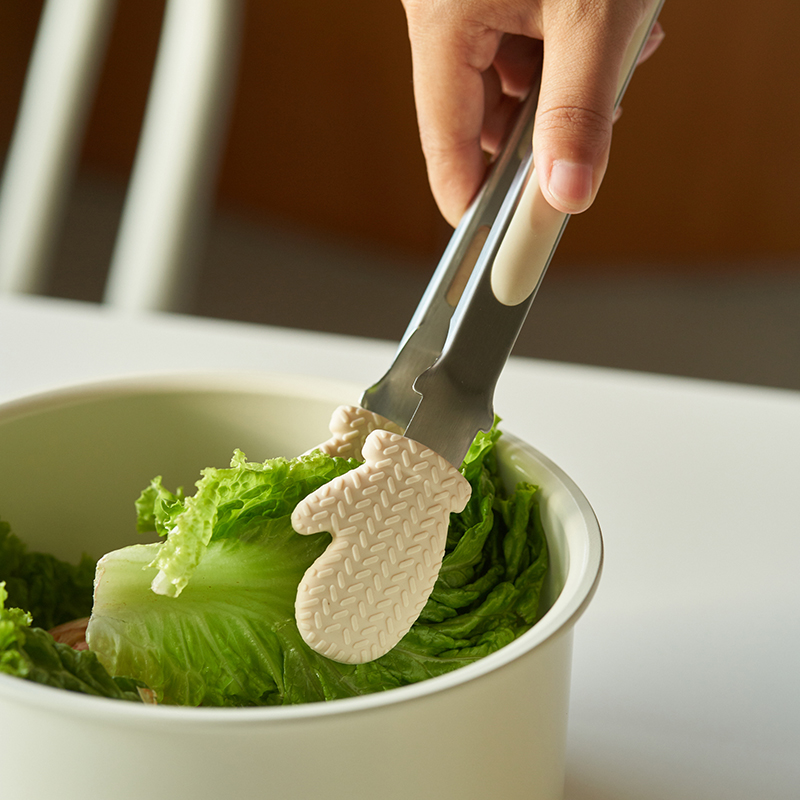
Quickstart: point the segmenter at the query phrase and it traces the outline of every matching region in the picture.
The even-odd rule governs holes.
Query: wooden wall
[[[615,272],[715,269],[734,262],[744,269],[785,261],[800,268],[800,66],[795,39],[800,26],[800,4],[793,0],[763,0],[758,4],[736,0],[720,5],[689,0],[668,0],[661,17],[668,36],[658,54],[638,71],[625,99],[623,116],[617,125],[608,176],[595,207],[572,222],[558,254],[563,269]],[[420,256],[424,261],[437,255],[449,233],[430,198],[416,132],[404,15],[399,0],[314,0],[302,3],[249,0],[245,19],[244,46],[232,120],[218,186],[218,204],[255,220],[279,220]],[[123,180],[132,161],[156,46],[163,3],[158,0],[121,0],[108,56],[81,160],[86,167]],[[0,153],[7,141],[41,2],[5,0],[0,6]]]

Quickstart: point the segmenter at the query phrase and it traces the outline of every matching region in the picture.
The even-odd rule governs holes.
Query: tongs
[[[320,447],[333,454],[362,456],[366,463],[320,488],[297,506],[292,519],[296,531],[306,534],[327,530],[334,536],[328,548],[309,569],[298,587],[295,616],[302,636],[311,647],[334,660],[357,663],[375,659],[393,647],[416,620],[430,594],[440,569],[450,512],[463,510],[472,490],[457,470],[478,432],[490,430],[494,420],[493,398],[496,385],[570,217],[552,208],[542,196],[533,163],[532,136],[541,75],[537,76],[483,185],[457,227],[404,334],[391,367],[380,380],[364,392],[358,405],[338,409],[331,424],[333,438]],[[628,51],[617,96],[618,105],[663,2],[657,2],[653,14],[640,26]]]
[[[393,362],[386,374],[363,393],[359,405],[396,423],[408,437],[424,443],[455,466],[460,465],[477,432],[492,427],[494,388],[515,342],[569,217],[552,209],[539,190],[532,164],[532,135],[540,77],[520,109],[517,120],[479,192],[458,225],[407,328]]]

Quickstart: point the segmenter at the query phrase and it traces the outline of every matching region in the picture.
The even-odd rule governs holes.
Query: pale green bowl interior
[[[123,387],[45,397],[19,410],[11,406],[0,417],[0,514],[31,549],[44,549],[64,559],[76,559],[85,551],[93,557],[140,539],[135,532],[134,500],[155,475],[162,475],[165,486],[190,490],[205,466],[227,466],[235,447],[244,451],[250,460],[261,461],[278,455],[293,456],[327,438],[327,421],[335,404],[324,398],[263,393],[257,390],[220,391],[164,386],[130,391]]]

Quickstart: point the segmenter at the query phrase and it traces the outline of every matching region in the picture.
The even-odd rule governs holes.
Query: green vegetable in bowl
[[[461,468],[472,487],[472,497],[463,512],[451,516],[446,552],[437,584],[417,623],[393,650],[371,663],[351,665],[334,662],[314,652],[302,641],[294,620],[294,600],[300,578],[330,541],[329,533],[300,537],[291,527],[290,514],[301,498],[359,463],[314,453],[298,458],[251,463],[237,450],[228,469],[205,469],[193,497],[168,491],[157,477],[137,501],[139,531],[155,530],[165,538],[159,543],[130,546],[108,554],[98,562],[93,611],[87,632],[89,652],[111,675],[148,686],[160,703],[191,705],[278,705],[343,698],[393,688],[449,672],[499,649],[529,628],[540,617],[540,596],[548,562],[546,542],[538,515],[537,488],[523,483],[507,496],[497,471],[495,443],[500,434],[497,430],[478,435]],[[150,584],[159,574],[168,578],[177,596],[154,594]],[[11,644],[5,652],[23,652]],[[29,677],[4,666],[0,670]],[[0,581],[6,575],[0,558]]]
[[[45,629],[49,629],[73,619],[89,616],[92,605],[92,587],[95,571],[95,561],[85,554],[75,567],[47,554],[29,552],[23,543],[12,533],[8,523],[0,520],[0,580],[5,580],[9,606],[22,607],[33,616],[37,625]]]
[[[48,632],[40,628],[31,627],[32,615],[19,608],[5,608],[8,595],[5,582],[0,582],[0,672],[50,686],[98,696],[138,701],[143,699],[138,690],[144,686],[140,682],[126,678],[112,678],[98,660],[96,654],[87,650],[80,651],[60,642],[56,642]]]

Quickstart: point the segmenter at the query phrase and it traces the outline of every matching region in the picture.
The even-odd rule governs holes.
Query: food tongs
[[[393,363],[384,376],[364,392],[359,405],[338,408],[331,423],[332,439],[319,447],[334,455],[362,457],[366,463],[317,490],[297,507],[291,520],[296,531],[306,534],[329,530],[333,538],[328,548],[307,571],[299,586],[295,609],[300,634],[312,648],[334,660],[355,663],[370,661],[390,650],[410,628],[430,595],[441,565],[450,513],[464,508],[472,490],[458,470],[476,434],[493,426],[493,393],[569,218],[551,207],[542,195],[533,166],[532,135],[538,96],[539,75],[485,181],[455,231],[401,341]],[[618,104],[662,3],[658,3],[655,13],[640,27],[629,50],[617,98]]]

